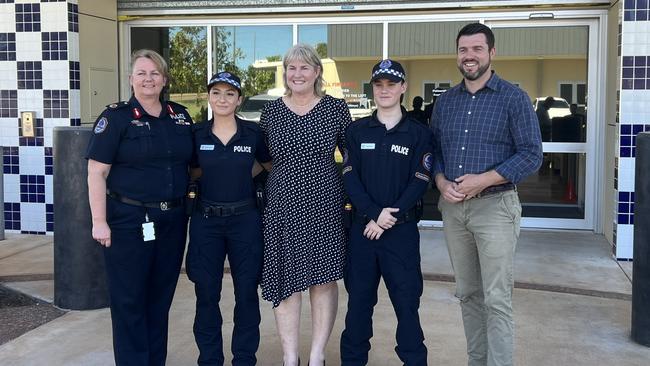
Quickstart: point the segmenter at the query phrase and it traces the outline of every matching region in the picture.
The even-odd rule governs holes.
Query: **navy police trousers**
[[[111,246],[104,249],[111,313],[115,362],[119,366],[157,366],[165,364],[167,352],[168,326],[168,314],[173,298],[177,283],[185,247],[187,232],[187,218],[182,207],[166,211],[155,209],[132,206],[107,198],[107,220],[111,229]],[[155,224],[156,240],[143,242],[141,225],[144,221],[146,211]]]
[[[197,365],[224,365],[222,330],[223,320],[219,305],[221,295],[224,260],[228,257],[234,288],[235,301],[234,314],[234,327],[232,337],[231,349],[233,356],[232,365],[256,365],[256,354],[260,340],[259,324],[261,320],[257,288],[261,277],[263,248],[261,218],[258,210],[254,209],[241,215],[224,217],[205,217],[198,212],[193,215],[190,226],[190,241],[186,261],[187,276],[195,283],[196,303],[196,312],[193,330],[200,353]]]
[[[340,347],[342,366],[367,365],[371,338],[373,334],[372,325],[373,310],[378,300],[377,292],[380,278],[383,278],[398,321],[396,333],[397,344],[395,351],[404,364],[408,366],[427,365],[427,353],[418,313],[423,287],[423,281],[420,264],[419,235],[416,221],[400,224],[384,232],[379,240],[370,240],[362,235],[366,224],[355,221],[350,230],[350,237],[344,281],[348,296],[348,308],[345,320],[345,328],[342,334]]]

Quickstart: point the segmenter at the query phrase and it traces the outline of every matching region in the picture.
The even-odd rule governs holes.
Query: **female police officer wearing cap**
[[[225,258],[227,254],[233,280],[235,297],[234,324],[231,348],[233,356],[232,365],[256,365],[255,355],[260,341],[259,326],[261,320],[257,288],[261,275],[263,246],[260,213],[256,206],[253,180],[251,173],[256,159],[263,164],[271,160],[262,132],[257,124],[239,119],[235,115],[235,109],[242,102],[240,78],[225,71],[213,76],[208,84],[208,98],[214,119],[195,125],[194,130],[194,150],[200,173],[191,175],[200,175],[199,203],[192,216],[190,228],[190,240],[186,263],[188,277],[195,283],[196,309],[194,325],[194,336],[200,352],[198,365],[224,365],[224,359],[221,329],[222,319],[219,304]]]
[[[162,90],[167,81],[167,64],[160,55],[150,49],[133,52],[129,80],[134,94],[129,101],[112,104],[98,117],[87,152],[89,198],[93,222],[92,235],[104,248],[113,330],[113,344],[116,365],[165,365],[167,350],[168,314],[178,279],[186,240],[187,219],[182,206],[182,201],[189,179],[188,169],[192,154],[191,121],[184,107],[174,103],[161,101]]]

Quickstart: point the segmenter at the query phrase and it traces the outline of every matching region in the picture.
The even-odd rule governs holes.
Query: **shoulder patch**
[[[426,171],[431,171],[432,166],[432,162],[433,158],[431,153],[427,153],[423,156],[422,161],[422,165]]]
[[[108,125],[108,121],[106,117],[101,117],[103,118],[100,118],[95,126],[94,131],[95,134],[99,134],[105,131]]]

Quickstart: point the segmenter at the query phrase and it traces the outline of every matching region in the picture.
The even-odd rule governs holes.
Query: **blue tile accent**
[[[15,33],[0,33],[0,61],[16,61],[16,46]]]
[[[20,175],[20,186],[21,202],[40,203],[45,203],[45,197],[44,176],[40,175]]]
[[[44,162],[45,174],[48,175],[53,175],[53,148],[51,147],[45,147],[44,150]]]
[[[70,73],[69,71],[70,89],[80,90],[80,63],[76,61],[69,61],[69,65]]]
[[[40,32],[41,28],[40,19],[40,4],[15,4],[15,10],[16,30],[19,32]]]
[[[68,90],[43,90],[44,116],[46,118],[69,118],[69,94]]]
[[[0,118],[18,118],[17,99],[17,90],[0,90]]]
[[[621,134],[624,135],[631,135],[632,131],[632,125],[626,124],[621,124]]]
[[[67,32],[44,32],[41,34],[42,42],[42,60],[65,60],[68,58],[67,47]]]
[[[629,202],[630,198],[630,192],[618,192],[618,201],[621,202]]]
[[[79,26],[78,13],[79,13],[77,4],[68,3],[68,31],[78,33],[79,31]]]
[[[43,119],[36,118],[34,122],[35,137],[23,137],[22,134],[21,122],[18,118],[19,130],[19,146],[43,146],[44,142]]]
[[[620,224],[629,224],[629,215],[623,214],[618,214],[617,217],[618,218],[617,223]]]
[[[19,174],[19,148],[15,146],[14,147],[8,146],[10,147],[3,147],[2,151],[3,153],[3,165],[4,163],[3,170],[4,174]]]
[[[620,147],[620,157],[631,157],[631,148],[627,147]]]
[[[17,75],[18,89],[42,89],[42,61],[19,61],[17,64]]]
[[[8,230],[20,230],[20,203],[6,202],[4,204],[4,212],[5,228]]]
[[[49,232],[53,232],[54,225],[54,221],[53,204],[46,204],[46,230]]]
[[[70,125],[73,126],[81,126],[81,119],[79,118],[73,118],[71,119],[70,120]]]

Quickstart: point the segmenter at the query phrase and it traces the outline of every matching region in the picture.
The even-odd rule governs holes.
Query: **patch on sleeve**
[[[352,167],[350,166],[346,166],[344,169],[343,167],[342,174],[345,174],[351,171],[352,169]]]
[[[432,166],[432,162],[433,158],[431,153],[427,153],[423,156],[422,161],[422,165],[426,171],[431,171]]]
[[[99,134],[105,131],[108,125],[108,121],[106,117],[102,117],[97,123],[95,126],[94,131],[95,134]]]
[[[430,177],[428,175],[420,173],[421,172],[416,172],[415,175],[415,177],[425,181],[428,182],[430,181]]]

